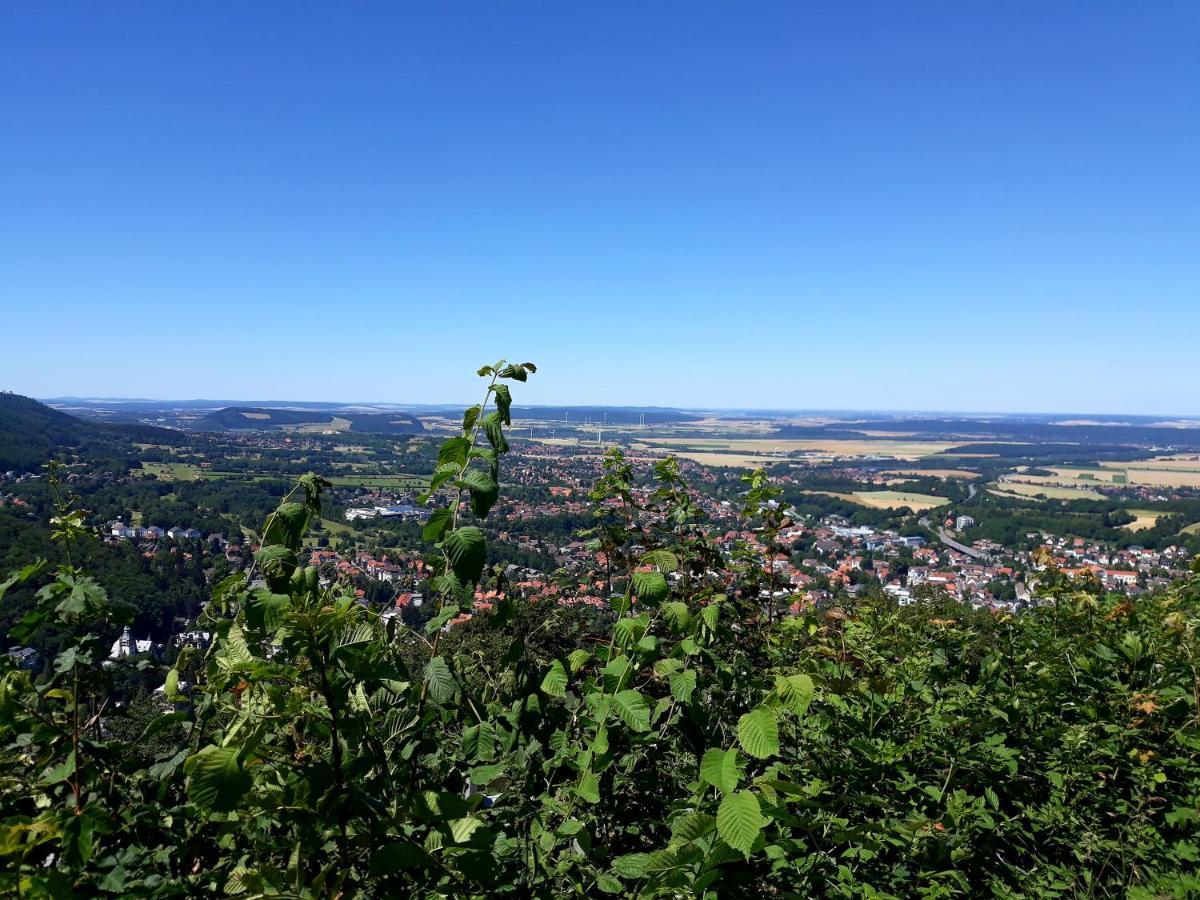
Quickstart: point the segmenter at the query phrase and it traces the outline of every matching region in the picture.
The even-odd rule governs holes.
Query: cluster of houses
[[[177,526],[166,529],[153,525],[143,527],[118,520],[105,525],[105,533],[114,538],[139,541],[155,541],[165,539],[180,541],[200,540],[203,536],[202,532],[194,528]]]
[[[346,509],[344,516],[347,521],[354,521],[358,519],[389,518],[417,519],[427,517],[429,513],[409,504],[388,503],[380,505],[353,507]]]

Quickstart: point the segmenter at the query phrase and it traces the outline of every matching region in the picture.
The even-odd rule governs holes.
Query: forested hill
[[[302,428],[306,430],[328,430],[384,434],[414,434],[424,432],[423,424],[410,414],[398,412],[375,413],[341,410],[291,410],[255,407],[228,407],[211,413],[197,421],[194,428],[205,431],[256,430],[275,430],[283,428]]]
[[[0,470],[32,471],[53,457],[62,457],[65,451],[107,457],[114,450],[124,450],[133,439],[173,444],[180,442],[182,436],[178,432],[146,425],[110,425],[85,421],[47,406],[31,398],[8,392],[0,394]]]

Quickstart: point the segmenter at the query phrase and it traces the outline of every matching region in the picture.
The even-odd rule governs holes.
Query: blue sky
[[[474,367],[503,355],[539,362],[541,373],[519,392],[521,401],[806,408],[1050,410],[1200,415],[1200,4],[1190,2],[528,3],[7,3],[0,11],[0,321],[5,322],[0,387],[30,394],[441,402],[474,398]]]

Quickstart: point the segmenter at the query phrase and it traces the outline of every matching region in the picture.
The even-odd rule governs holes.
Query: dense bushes
[[[445,442],[434,482],[451,501],[424,532],[440,551],[439,610],[422,634],[382,624],[338,584],[326,587],[297,558],[301,538],[319,507],[322,482],[307,475],[268,521],[253,574],[235,576],[217,587],[204,622],[219,635],[211,650],[185,651],[165,678],[167,699],[158,719],[141,696],[125,717],[105,705],[113,675],[93,634],[111,615],[103,588],[65,561],[51,579],[35,567],[14,576],[27,584],[49,579],[16,634],[54,626],[69,642],[40,679],[9,666],[0,685],[3,888],[25,894],[372,896],[947,896],[1188,896],[1196,881],[1200,751],[1197,663],[1200,587],[1193,580],[1139,601],[1064,592],[1047,576],[1055,602],[1015,617],[934,602],[901,609],[875,601],[779,619],[760,598],[779,586],[765,560],[785,522],[761,473],[747,478],[743,514],[759,541],[719,553],[670,459],[655,466],[656,489],[648,498],[632,489],[630,466],[614,451],[595,491],[592,539],[609,562],[599,576],[614,595],[609,612],[504,603],[445,633],[441,626],[472,606],[475,585],[490,582],[481,530],[458,520],[460,502],[485,518],[495,500],[510,401],[503,380],[525,380],[533,366],[485,366],[489,401],[467,412],[462,435]],[[79,521],[60,508],[58,534],[67,549],[79,539]]]

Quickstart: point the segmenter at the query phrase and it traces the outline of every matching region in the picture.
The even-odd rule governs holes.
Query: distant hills
[[[383,434],[415,434],[425,432],[422,423],[411,414],[398,412],[368,413],[342,409],[297,410],[262,407],[228,407],[210,413],[196,420],[192,426],[195,430],[210,431],[236,431],[292,429],[315,432],[332,431]]]
[[[50,459],[84,451],[97,456],[122,456],[132,440],[177,445],[183,438],[177,431],[138,424],[105,424],[81,419],[47,406],[31,398],[11,393],[0,393],[0,471],[34,471]]]

